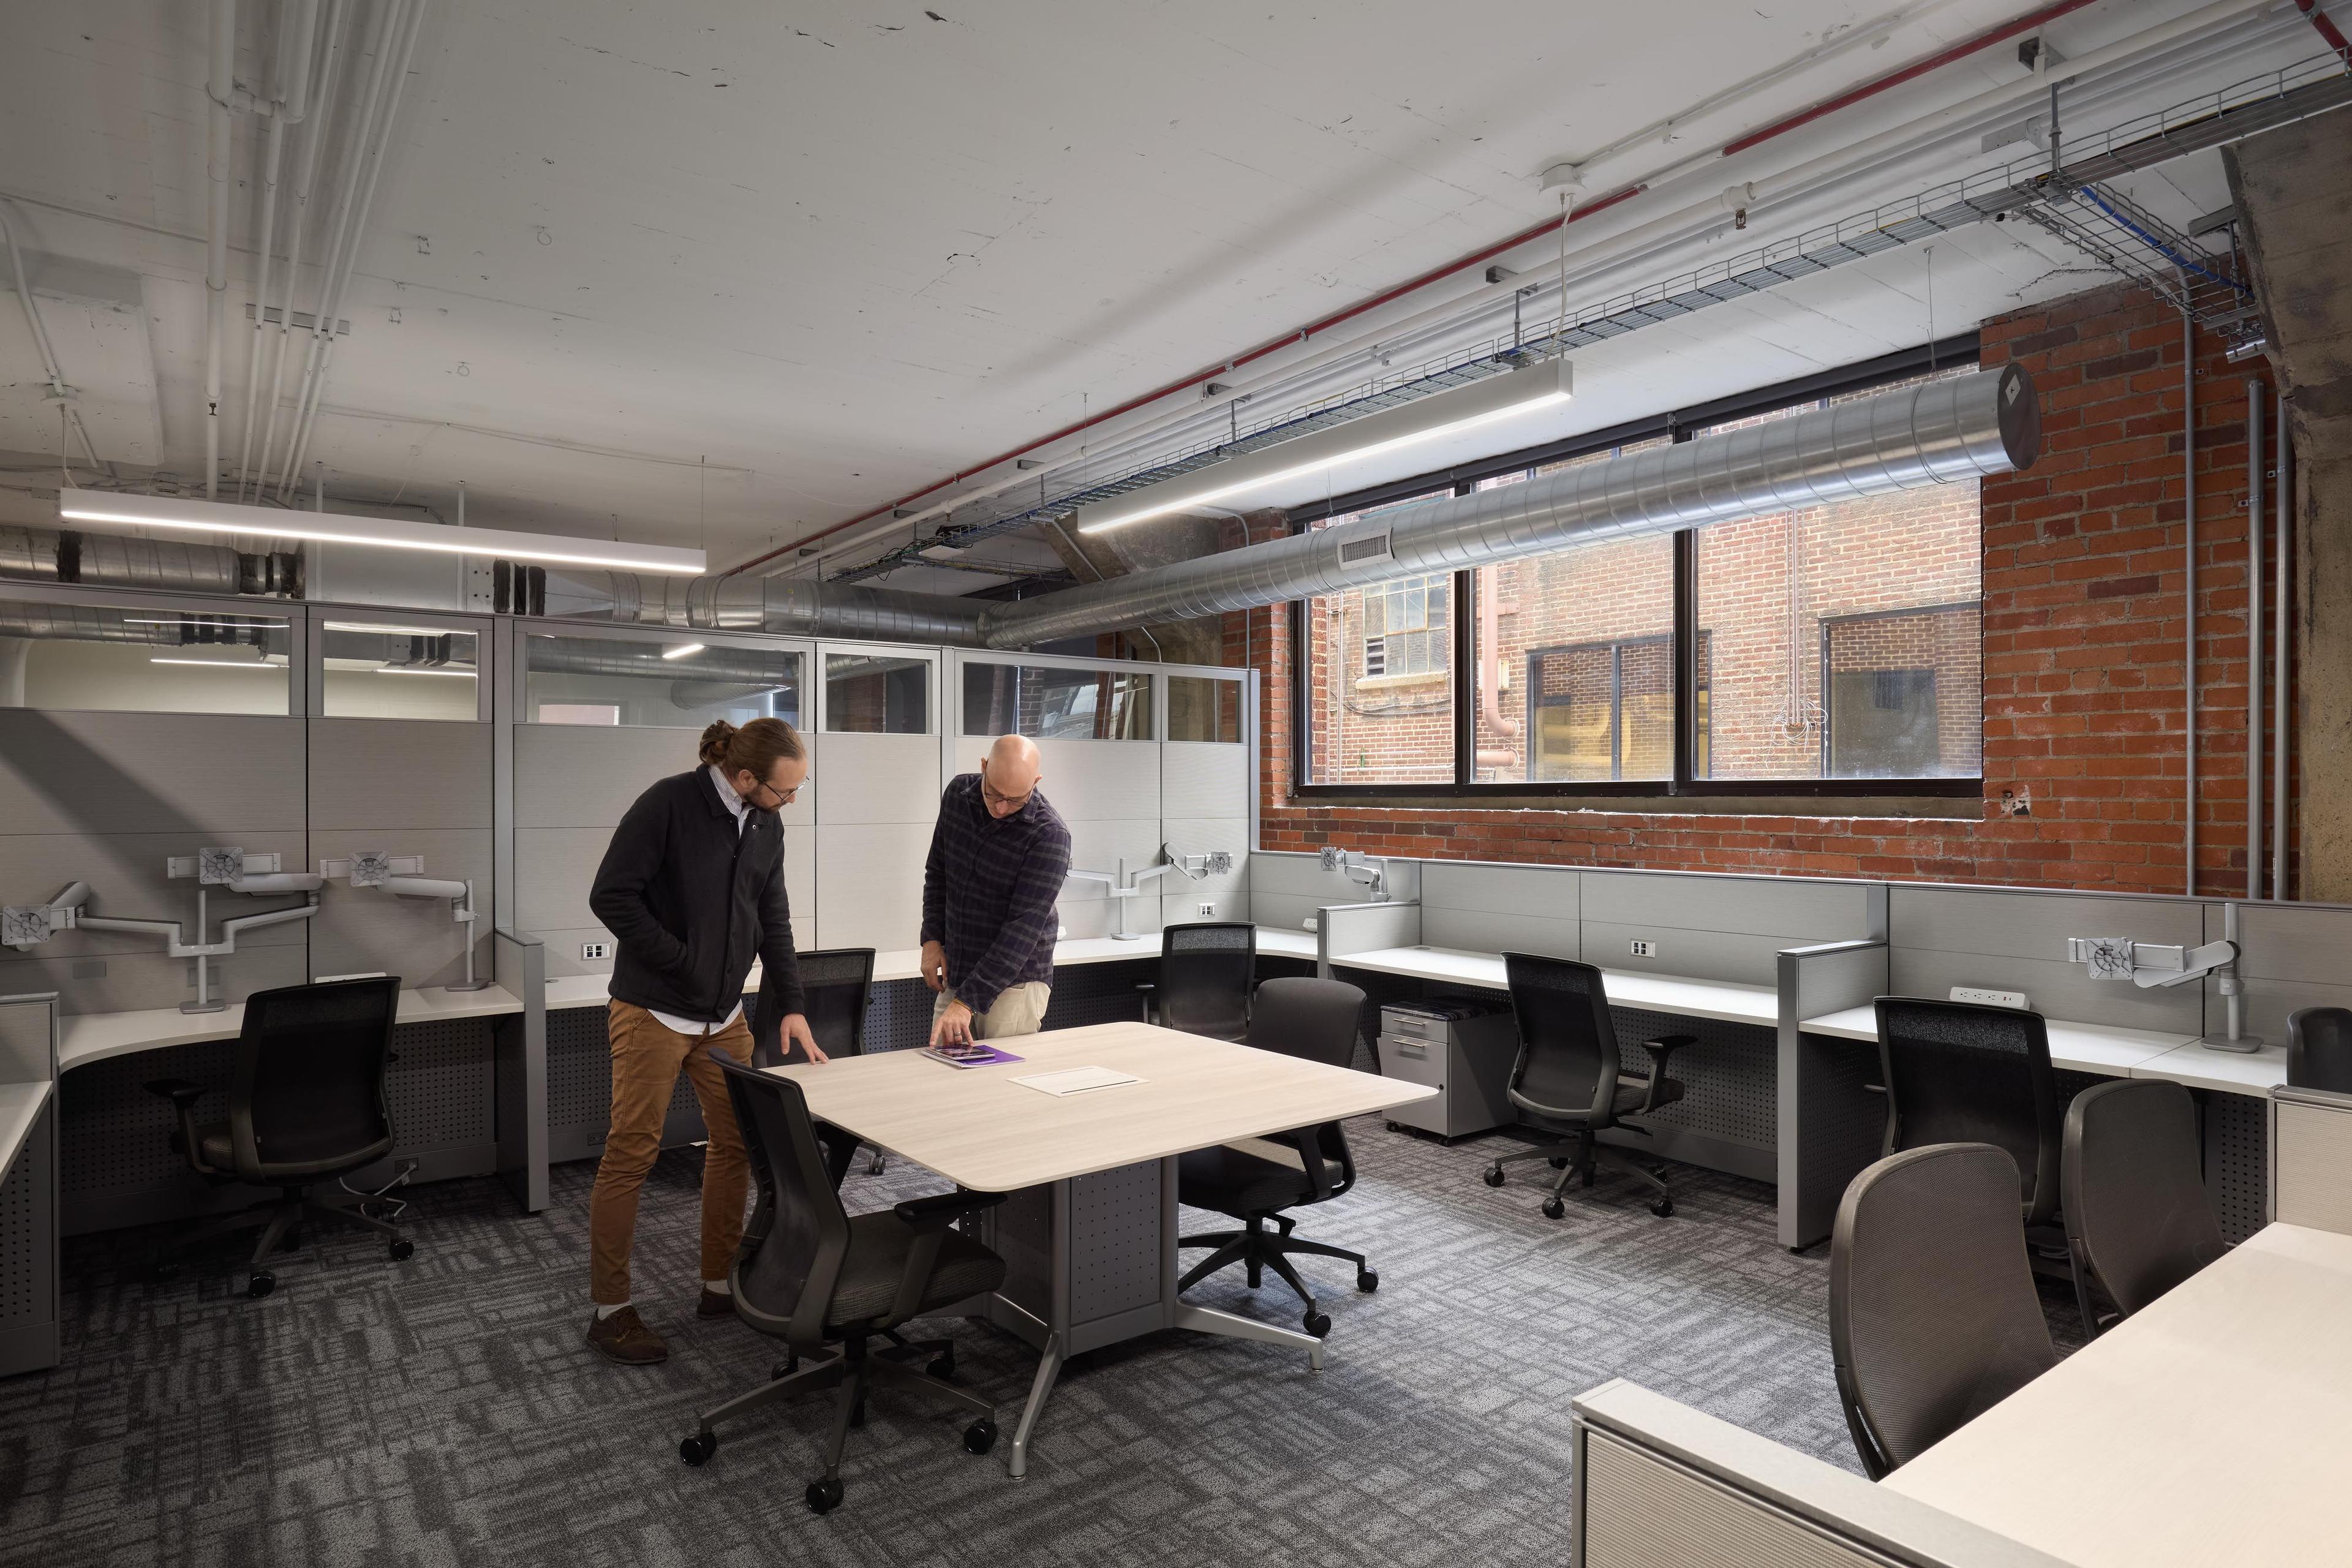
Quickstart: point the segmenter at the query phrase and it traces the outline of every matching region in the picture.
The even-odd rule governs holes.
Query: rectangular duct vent
[[[1339,563],[1343,568],[1374,562],[1393,560],[1390,531],[1383,530],[1378,532],[1342,541],[1339,552]]]

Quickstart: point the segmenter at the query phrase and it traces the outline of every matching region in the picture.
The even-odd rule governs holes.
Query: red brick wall
[[[1263,846],[1304,850],[1328,841],[1389,855],[1643,868],[1863,876],[2176,892],[2183,889],[2184,779],[2182,646],[2185,631],[2179,319],[2150,293],[2119,284],[1983,324],[1983,363],[2021,363],[2035,375],[2043,406],[2044,452],[2032,471],[1986,481],[1982,492],[1984,816],[1979,819],[1649,813],[1446,805],[1430,809],[1298,800],[1290,777],[1292,716],[1286,612],[1262,610],[1225,617],[1226,658],[1264,673]],[[2199,892],[2242,891],[2244,875],[2245,554],[2243,381],[2260,367],[2227,365],[2215,338],[2197,337]],[[2003,791],[2031,792],[2031,816],[2000,815]],[[1252,537],[1268,537],[1269,519],[1251,522]]]

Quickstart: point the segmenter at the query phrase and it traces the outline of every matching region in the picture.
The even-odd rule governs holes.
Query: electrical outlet
[[[610,943],[598,942],[583,942],[582,949],[582,958],[583,962],[605,961],[610,955]]]
[[[1630,942],[1630,952],[1632,956],[1649,958],[1658,956],[1658,947],[1654,942],[1645,940],[1634,939]]]
[[[1210,901],[1203,901],[1198,904],[1197,909],[1199,917],[1204,919],[1213,918],[1216,912],[1216,905]]]
[[[2023,1010],[2029,1007],[2027,994],[2021,992],[1954,985],[1949,992],[1949,998],[1952,1002],[2014,1008]]]

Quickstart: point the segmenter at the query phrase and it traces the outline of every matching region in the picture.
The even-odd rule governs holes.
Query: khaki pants
[[[686,1073],[699,1101],[708,1139],[702,1187],[700,1279],[727,1279],[741,1238],[749,1182],[748,1158],[714,1048],[748,1066],[751,1060],[752,1037],[743,1017],[706,1036],[680,1035],[659,1023],[644,1008],[614,999],[608,1015],[612,1072],[611,1123],[591,1198],[592,1301],[614,1306],[631,1300],[630,1262],[640,1187],[658,1155],[661,1131],[681,1068]]]
[[[1052,987],[1043,982],[1016,984],[1002,992],[986,1013],[973,1015],[972,1032],[974,1038],[983,1040],[1038,1033],[1048,1005]],[[933,1021],[935,1025],[953,997],[949,991],[935,994]]]

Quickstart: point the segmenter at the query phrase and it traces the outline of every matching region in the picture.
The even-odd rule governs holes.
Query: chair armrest
[[[894,1205],[894,1212],[900,1220],[919,1228],[944,1228],[957,1219],[1000,1205],[1007,1201],[1007,1194],[961,1190],[906,1201]]]
[[[1650,1054],[1652,1069],[1649,1079],[1649,1086],[1641,1110],[1645,1111],[1654,1108],[1660,1088],[1665,1079],[1671,1057],[1677,1050],[1697,1043],[1696,1035],[1677,1034],[1643,1040],[1642,1046]]]
[[[894,1205],[893,1214],[914,1231],[890,1313],[893,1321],[904,1321],[920,1310],[924,1295],[944,1244],[946,1233],[955,1219],[1003,1204],[1009,1194],[962,1190],[907,1201]]]
[[[147,1092],[171,1100],[177,1106],[184,1108],[190,1107],[205,1091],[203,1086],[192,1081],[181,1079],[166,1079],[149,1081],[142,1086]]]

